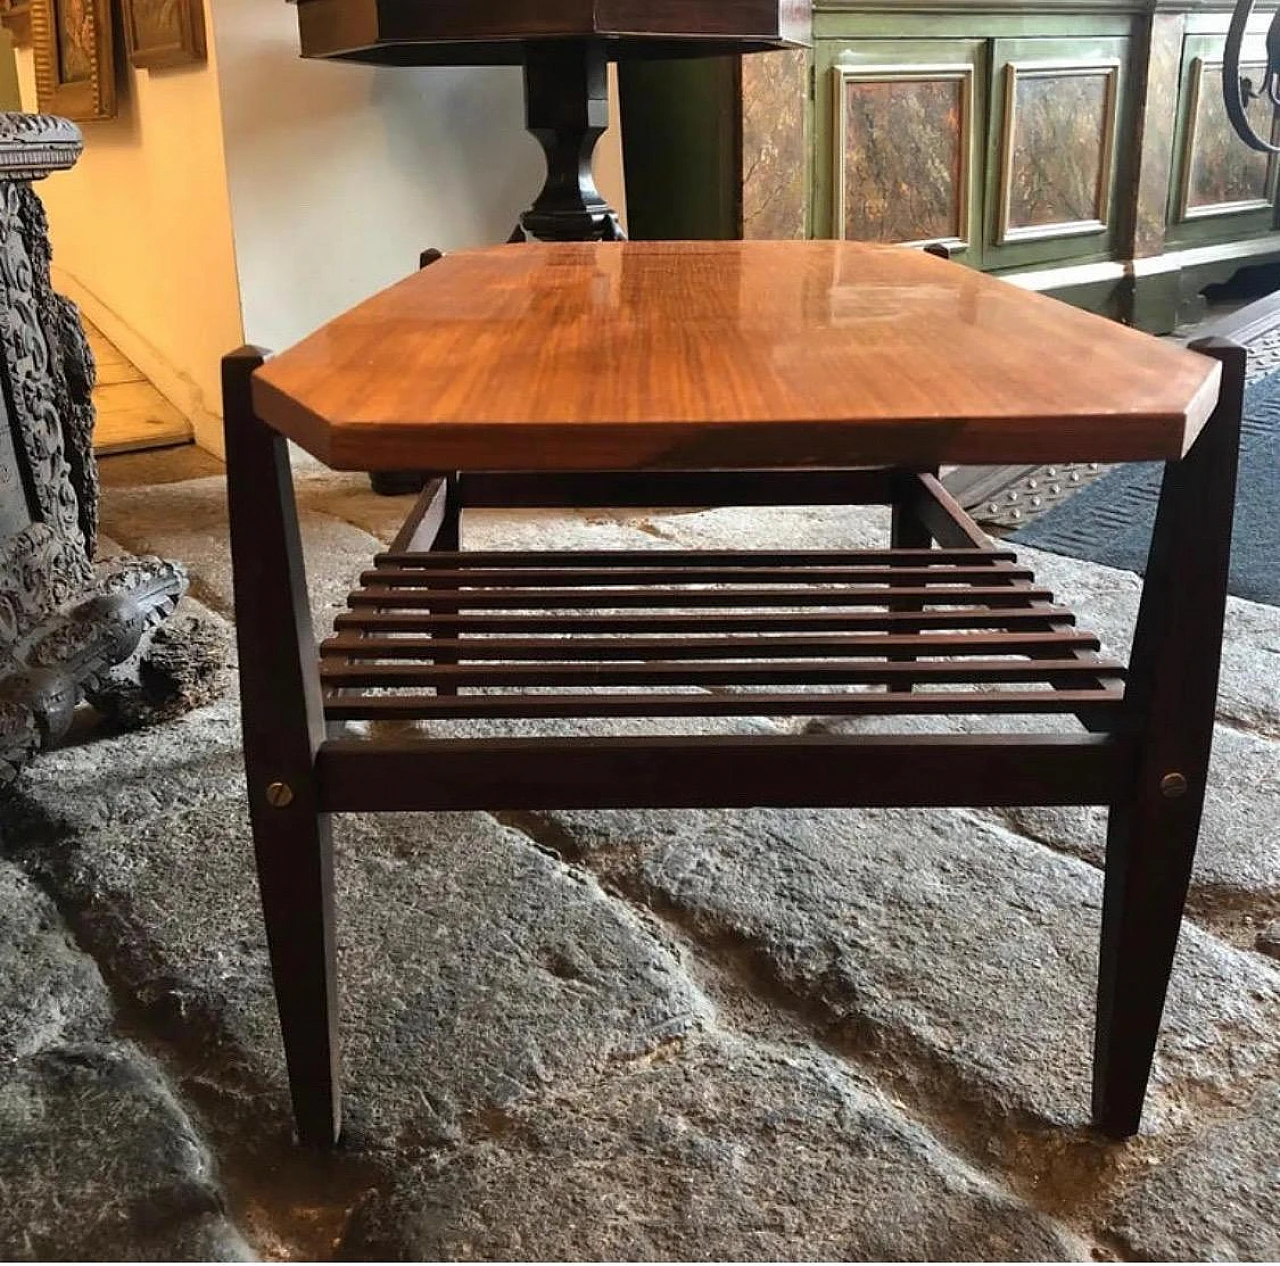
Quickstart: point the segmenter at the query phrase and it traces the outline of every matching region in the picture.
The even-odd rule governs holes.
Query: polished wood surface
[[[254,375],[254,404],[262,418],[336,469],[398,468],[559,470],[966,463],[1168,459],[1183,456],[1216,402],[1220,368],[1215,361],[922,252],[865,243],[791,242],[536,244],[459,252],[375,296],[272,360]]]
[[[417,65],[521,63],[527,42],[555,39],[598,39],[606,42],[612,58],[735,54],[809,44],[812,27],[809,0],[563,0],[489,0],[482,4],[465,0],[297,0],[302,55],[382,64]]]

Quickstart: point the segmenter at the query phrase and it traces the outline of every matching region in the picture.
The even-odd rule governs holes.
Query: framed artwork
[[[114,117],[116,109],[110,0],[31,0],[31,31],[39,111],[79,121],[91,121]]]
[[[202,0],[121,0],[124,32],[130,63],[137,68],[155,69],[172,67],[203,61],[206,56],[204,17]]]

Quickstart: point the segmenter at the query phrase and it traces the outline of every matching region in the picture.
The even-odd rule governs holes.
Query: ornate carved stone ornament
[[[78,129],[64,119],[0,113],[0,789],[9,783],[37,749],[64,736],[78,701],[100,695],[117,715],[144,711],[120,701],[131,677],[140,689],[151,630],[172,612],[187,587],[182,565],[157,558],[119,558],[94,566],[99,491],[92,444],[94,363],[75,306],[52,291],[46,217],[29,181],[72,166],[82,149]]]

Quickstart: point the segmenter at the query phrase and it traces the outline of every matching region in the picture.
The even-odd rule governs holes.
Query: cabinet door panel
[[[994,41],[993,124],[989,146],[990,168],[988,174],[990,263],[1002,266],[1106,254],[1109,248],[1127,40],[1111,37],[1074,40],[1042,39]]]
[[[980,131],[975,83],[979,70],[979,41],[863,41],[832,49],[825,73],[830,124],[828,225],[830,236],[859,240],[917,244],[943,241],[973,264],[980,255],[975,246],[977,137]]]
[[[1237,137],[1227,118],[1223,101],[1222,36],[1196,33],[1185,38],[1173,180],[1170,188],[1168,239],[1173,242],[1192,243],[1234,239],[1242,235],[1267,232],[1272,226],[1278,167],[1273,156],[1252,151]],[[1247,37],[1242,53],[1241,71],[1259,85],[1265,68],[1265,48],[1260,33]],[[1249,112],[1255,131],[1266,137],[1272,128],[1272,109],[1265,97],[1250,103]]]
[[[1119,62],[1113,61],[1092,64],[1008,63],[1005,67],[1005,126],[997,242],[1105,231],[1108,219],[1115,131]]]

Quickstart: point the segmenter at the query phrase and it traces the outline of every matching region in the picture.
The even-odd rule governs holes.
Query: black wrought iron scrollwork
[[[1254,0],[1238,0],[1231,19],[1224,52],[1223,71],[1223,88],[1225,108],[1234,130],[1249,147],[1259,152],[1280,153],[1280,145],[1258,135],[1248,117],[1248,107],[1255,100],[1264,98],[1270,101],[1274,109],[1280,109],[1280,9],[1273,17],[1265,40],[1266,64],[1262,83],[1256,86],[1250,77],[1242,75],[1240,69],[1243,45],[1248,24],[1253,12]]]

